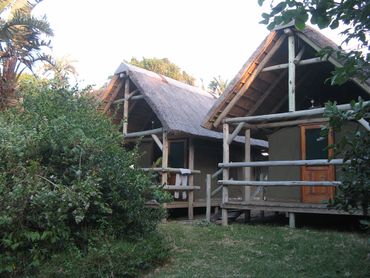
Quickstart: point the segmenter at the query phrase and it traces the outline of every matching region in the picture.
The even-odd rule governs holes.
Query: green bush
[[[98,112],[96,103],[79,91],[66,89],[56,91],[44,86],[33,86],[24,97],[22,109],[0,112],[0,276],[31,274],[54,253],[58,253],[62,250],[78,248],[84,255],[88,254],[92,235],[99,236],[108,234],[117,239],[128,239],[140,237],[154,230],[156,225],[163,215],[163,211],[144,207],[146,200],[163,195],[148,175],[136,168],[137,151],[126,151],[122,146],[122,135],[109,119]]]

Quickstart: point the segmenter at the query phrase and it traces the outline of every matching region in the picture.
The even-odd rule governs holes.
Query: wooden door
[[[314,125],[305,125],[301,126],[301,154],[303,160],[320,159],[328,159],[328,157],[332,155],[332,150],[327,148],[328,144],[333,144],[333,135],[331,131],[326,138],[319,140],[320,136],[321,126],[319,123]],[[334,187],[313,186],[303,186],[301,191],[302,195],[302,202],[309,203],[326,203],[329,199],[333,199],[334,195]],[[301,166],[301,179],[308,181],[331,181],[335,179],[335,169],[333,165],[327,166]]]

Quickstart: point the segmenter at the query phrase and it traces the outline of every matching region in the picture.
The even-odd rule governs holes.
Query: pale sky
[[[258,0],[126,0],[44,0],[36,10],[37,14],[46,14],[55,34],[52,41],[54,55],[58,57],[69,55],[73,59],[77,60],[75,66],[84,85],[93,84],[102,85],[123,60],[130,60],[133,56],[137,58],[148,57],[167,58],[198,79],[204,79],[205,86],[215,76],[220,76],[230,81],[269,32],[264,25],[259,24],[263,10],[257,3]]]

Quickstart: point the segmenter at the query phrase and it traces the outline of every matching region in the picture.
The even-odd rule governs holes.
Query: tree
[[[44,75],[51,77],[53,80],[54,86],[56,86],[60,88],[62,87],[66,87],[70,84],[70,79],[72,78],[76,79],[78,75],[77,71],[73,64],[73,63],[77,62],[76,61],[67,56],[63,56],[65,57],[57,58],[51,62],[45,64],[43,70]]]
[[[221,76],[217,76],[219,77],[215,77],[209,82],[208,86],[208,90],[209,89],[211,93],[216,95],[219,96],[223,93],[226,88],[228,84],[228,80],[224,80]]]
[[[50,47],[50,41],[46,41],[41,38],[54,35],[45,17],[41,18],[37,18],[32,15],[32,11],[41,0],[28,1],[22,0],[1,0],[0,3],[0,110],[16,102],[16,85],[19,78],[23,71],[27,68],[32,71],[32,66],[38,61],[49,60],[49,56],[45,55],[45,50]]]
[[[130,59],[130,63],[136,66],[155,72],[166,76],[185,83],[190,85],[194,85],[195,78],[190,75],[179,67],[166,58],[158,59],[160,58],[147,58],[143,57],[141,61],[134,57]]]
[[[357,43],[358,47],[346,52],[335,50],[331,48],[326,48],[320,55],[336,55],[338,60],[342,62],[343,67],[337,68],[333,73],[331,79],[331,84],[342,84],[350,78],[355,76],[363,81],[369,78],[370,68],[369,61],[370,57],[369,48],[369,43],[370,21],[369,17],[370,11],[370,2],[365,0],[344,0],[340,1],[330,0],[283,0],[281,1],[270,1],[271,12],[262,14],[263,19],[260,23],[267,24],[267,28],[271,30],[277,25],[286,24],[294,20],[295,26],[299,29],[303,29],[307,21],[310,20],[311,24],[316,25],[321,29],[328,27],[332,29],[337,29],[341,24],[346,28],[341,33],[344,37],[342,44],[347,44],[351,42]],[[261,6],[266,0],[258,0]]]
[[[334,156],[338,155],[342,156],[344,161],[349,163],[341,168],[342,172],[341,179],[342,183],[337,190],[333,205],[340,209],[351,211],[360,208],[365,216],[367,216],[370,203],[370,140],[369,131],[363,128],[358,127],[356,131],[344,134],[337,143],[328,147],[334,149]],[[370,111],[370,104],[366,104],[361,100],[357,103],[351,102],[352,109],[347,111],[342,111],[338,109],[335,103],[328,102],[325,106],[325,116],[329,118],[329,126],[323,128],[323,135],[327,135],[330,128],[335,132],[340,132],[349,121],[357,121],[363,119]]]
[[[81,91],[65,88],[54,90],[50,84],[39,83],[30,76],[24,76],[30,81],[25,88],[22,109],[6,109],[0,115],[0,277],[37,277],[30,274],[54,255],[64,251],[73,252],[76,248],[87,255],[90,247],[96,248],[96,240],[106,243],[109,238],[131,240],[142,237],[155,230],[156,224],[161,220],[163,211],[146,207],[146,201],[155,199],[159,201],[166,196],[157,183],[137,166],[138,152],[125,150],[122,146],[122,134],[109,118],[97,111],[97,103]]]

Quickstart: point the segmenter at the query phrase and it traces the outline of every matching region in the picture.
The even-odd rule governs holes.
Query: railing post
[[[225,123],[224,125],[223,123],[223,163],[228,163],[229,161],[229,145],[228,141],[229,137],[229,125]],[[226,205],[224,204],[228,202],[228,187],[227,185],[223,185],[222,190],[222,205]],[[222,225],[227,227],[228,223],[228,213],[227,209],[223,207],[222,210]],[[223,180],[229,180],[229,168],[223,168]]]
[[[206,219],[209,223],[211,219],[211,174],[207,174],[206,179]]]
[[[169,147],[168,140],[168,136],[167,132],[163,131],[162,140],[163,141],[162,146],[163,146],[162,151],[162,168],[164,169],[168,167],[168,157]],[[162,185],[167,185],[168,181],[168,172],[162,172],[161,181]],[[167,203],[164,203],[163,206],[164,209],[167,209]],[[167,215],[166,218],[163,219],[163,222],[166,222],[167,218]]]
[[[193,220],[194,216],[194,211],[193,207],[194,199],[194,192],[192,189],[188,194],[188,218],[189,220]],[[194,154],[195,156],[194,147],[194,143],[192,138],[190,138],[189,141],[189,169],[192,170],[194,169]],[[188,185],[190,186],[194,186],[194,175],[192,174],[189,175]]]
[[[245,131],[245,152],[244,161],[246,162],[250,162],[251,160],[251,131],[252,130],[248,129],[246,130]],[[244,189],[244,201],[246,202],[250,201],[251,193],[251,187],[249,186],[245,186]],[[252,180],[251,179],[251,168],[249,167],[245,167],[244,170],[244,179],[248,181]]]

